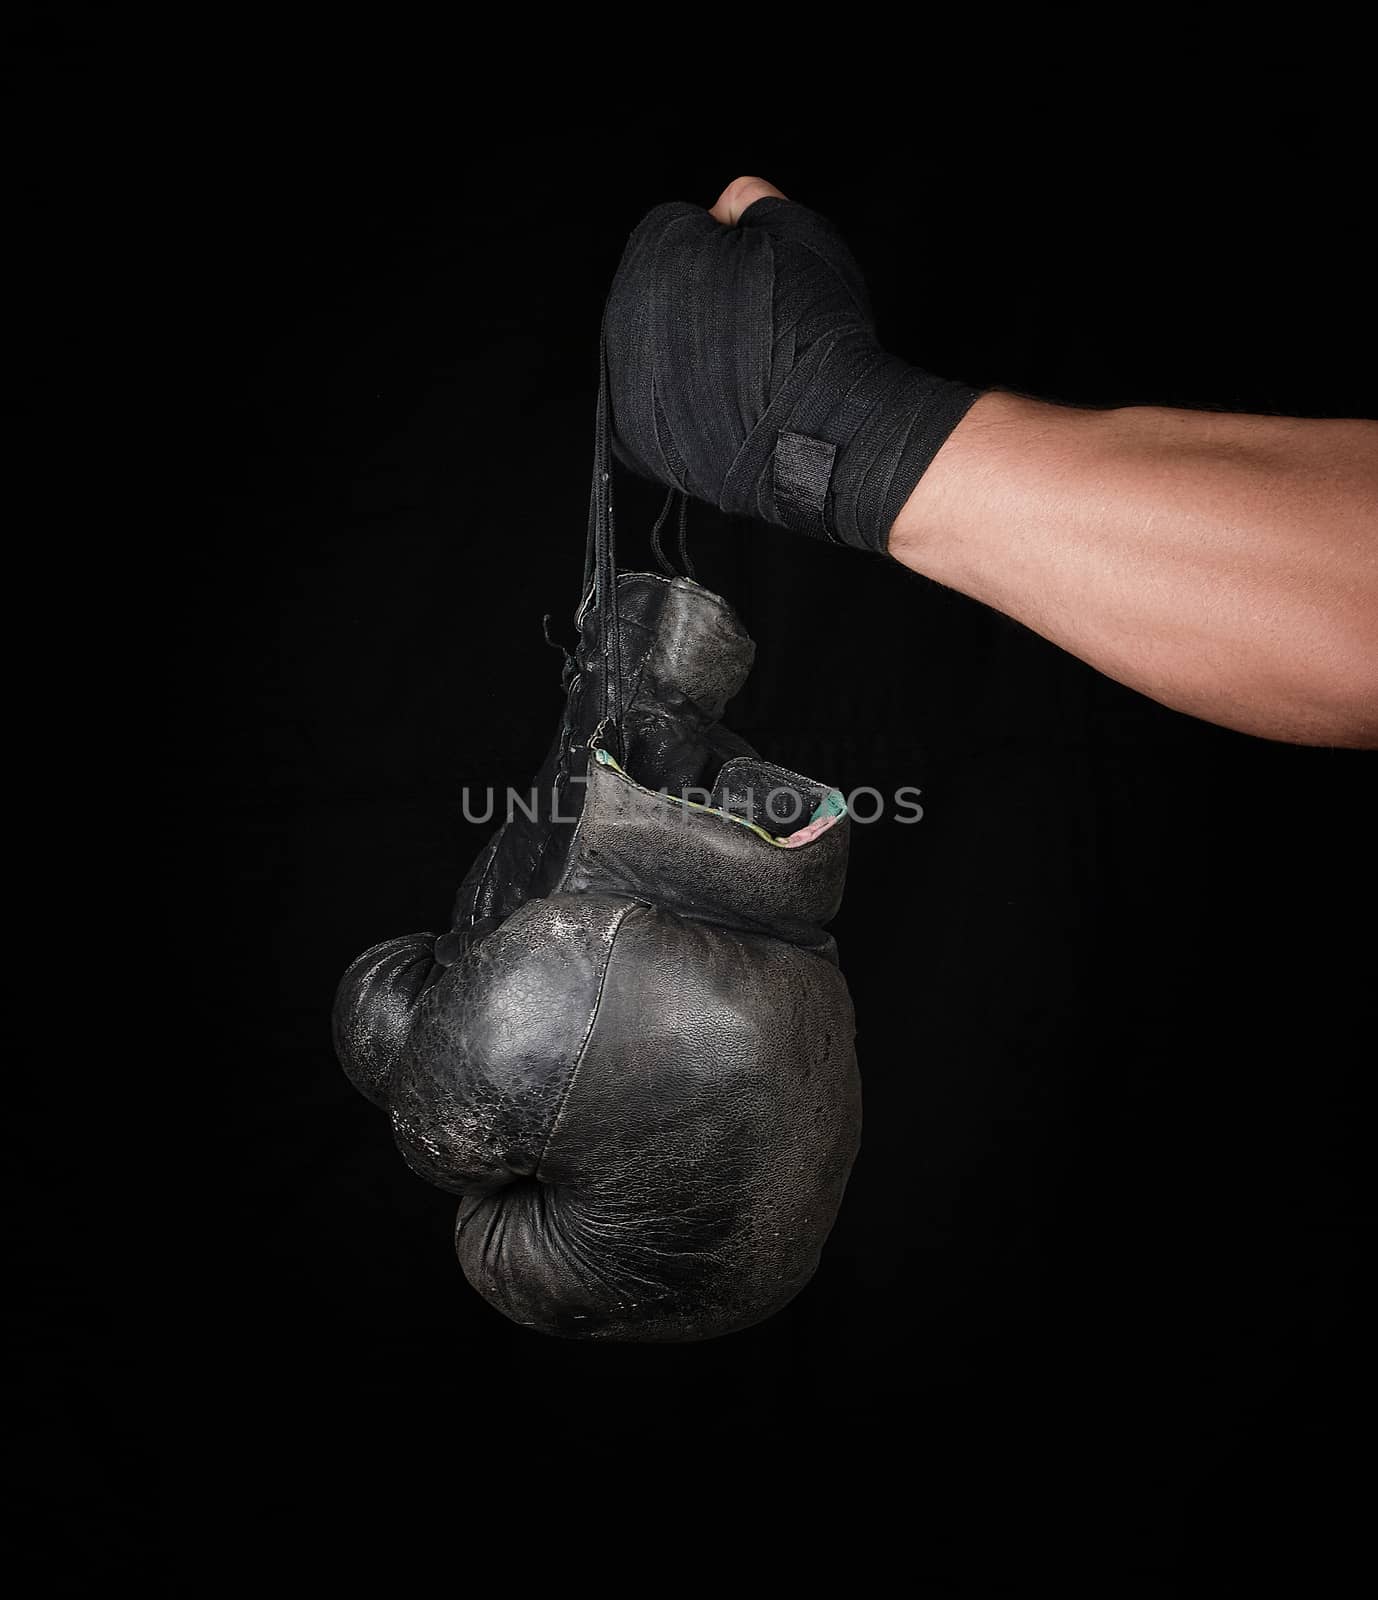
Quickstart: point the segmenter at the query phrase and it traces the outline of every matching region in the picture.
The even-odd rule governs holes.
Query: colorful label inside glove
[[[811,842],[831,827],[846,811],[846,802],[840,791],[831,789],[824,795],[806,825],[780,841],[786,847],[796,847]]]

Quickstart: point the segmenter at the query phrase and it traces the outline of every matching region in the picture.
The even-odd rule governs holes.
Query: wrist
[[[942,583],[971,592],[982,558],[981,539],[1005,526],[1001,503],[1036,459],[1046,473],[1049,458],[1076,454],[1075,441],[1088,421],[1106,414],[1066,407],[995,389],[980,396],[956,426],[892,522],[886,552],[902,564]]]

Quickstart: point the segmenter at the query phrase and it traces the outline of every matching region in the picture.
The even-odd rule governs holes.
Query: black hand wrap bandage
[[[614,450],[630,469],[719,507],[850,546],[884,553],[891,527],[920,477],[980,391],[933,377],[879,348],[860,271],[844,241],[827,220],[800,204],[769,196],[748,207],[735,227],[723,226],[701,208],[681,202],[659,206],[645,217],[628,242],[608,300],[606,320]]]

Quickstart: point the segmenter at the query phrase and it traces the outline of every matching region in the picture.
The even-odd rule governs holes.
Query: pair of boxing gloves
[[[848,821],[828,787],[763,761],[718,719],[750,668],[754,647],[727,602],[686,578],[624,573],[618,581],[622,728],[620,759],[599,742],[602,671],[596,614],[586,611],[561,726],[535,786],[535,815],[516,807],[461,884],[448,932],[394,939],[361,955],[341,982],[333,1016],[336,1050],[354,1085],[389,1114],[398,1149],[419,1176],[460,1196],[455,1245],[468,1282],[493,1306],[523,1326],[569,1337],[658,1341],[701,1339],[747,1327],[779,1310],[813,1276],[859,1144],[860,1104],[852,1006],[826,924],[838,909],[845,875]]]

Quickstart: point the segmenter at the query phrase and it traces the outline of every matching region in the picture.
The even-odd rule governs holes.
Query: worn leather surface
[[[387,1111],[393,1066],[407,1040],[413,1022],[416,1004],[427,984],[439,973],[434,956],[435,938],[427,933],[389,940],[363,953],[349,968],[340,983],[331,1021],[335,1051],[353,1085],[374,1104]]]
[[[559,897],[529,901],[486,938],[474,944],[419,997],[405,1046],[398,1052],[388,1100],[396,1142],[412,1170],[437,1185],[460,1193],[484,1192],[535,1173],[590,1033],[618,927],[634,905],[626,899],[589,896],[576,899]]]
[[[621,578],[625,776],[588,758],[601,698],[591,651],[573,657],[564,722],[537,781],[541,810],[501,827],[465,877],[447,933],[391,940],[360,956],[341,981],[334,1014],[335,1045],[351,1081],[390,1114],[398,1148],[416,1173],[461,1197],[455,1248],[470,1283],[496,1308],[522,1325],[565,1337],[654,1341],[702,1339],[753,1325],[786,1303],[811,1278],[837,1211],[860,1136],[860,1099],[851,1004],[826,925],[840,902],[848,846],[845,817],[808,845],[783,850],[733,819],[686,808],[672,794],[687,785],[758,821],[764,786],[795,790],[805,818],[827,786],[765,762],[717,720],[748,674],[754,649],[730,606],[692,582],[631,573]]]
[[[711,929],[650,906],[624,902],[594,1028],[538,1166],[526,1181],[498,1193],[471,1191],[459,1214],[456,1245],[468,1279],[498,1309],[522,1324],[570,1336],[665,1341],[731,1332],[760,1321],[791,1299],[814,1274],[855,1154],[860,1115],[850,998],[838,968],[772,938]]]

